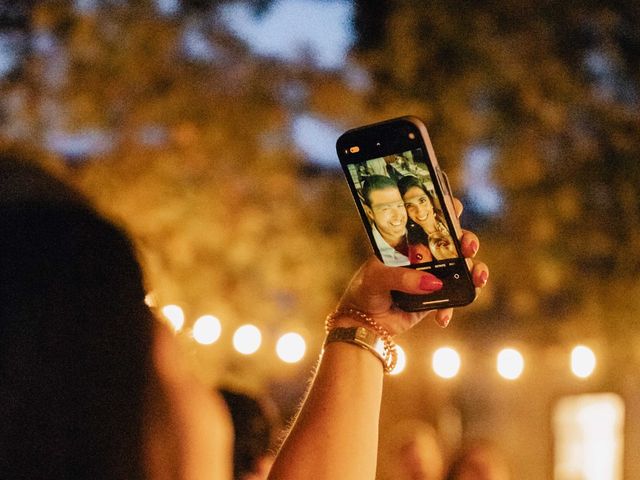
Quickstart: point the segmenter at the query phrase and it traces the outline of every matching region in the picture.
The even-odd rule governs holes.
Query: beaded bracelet
[[[337,318],[345,316],[355,319],[367,325],[373,329],[377,335],[379,335],[384,343],[383,365],[385,373],[391,373],[395,367],[397,362],[397,354],[396,345],[388,331],[365,313],[359,310],[351,308],[339,309],[327,316],[326,320],[325,329],[328,334],[334,329]]]

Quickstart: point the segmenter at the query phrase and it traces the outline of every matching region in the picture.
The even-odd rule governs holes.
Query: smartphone
[[[460,242],[461,228],[453,206],[452,194],[446,174],[440,169],[425,124],[417,117],[407,116],[352,129],[341,135],[337,141],[337,154],[368,236],[376,254],[386,265],[410,268],[432,273],[443,281],[443,289],[423,296],[394,291],[392,295],[395,303],[405,311],[418,311],[467,305],[475,299],[476,293],[468,266],[462,254]]]

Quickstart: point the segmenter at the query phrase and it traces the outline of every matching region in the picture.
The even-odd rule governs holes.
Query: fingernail
[[[472,241],[469,245],[470,249],[472,250],[472,254],[475,255],[477,252],[479,248],[479,246],[477,242],[476,241]]]
[[[488,277],[488,272],[484,271],[480,274],[480,279],[483,286],[487,283]]]
[[[432,275],[428,274],[421,277],[419,288],[425,291],[435,291],[441,289],[443,285],[442,281],[436,277]]]
[[[445,329],[448,325],[451,319],[452,318],[448,315],[444,317],[443,317],[440,322],[440,326]]]

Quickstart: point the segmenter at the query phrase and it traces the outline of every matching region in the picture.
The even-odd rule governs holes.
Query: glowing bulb
[[[396,345],[397,356],[397,360],[396,364],[394,368],[390,373],[392,375],[397,375],[404,371],[406,367],[406,354],[404,350],[398,345]]]
[[[497,359],[497,369],[499,374],[504,378],[510,380],[514,380],[521,376],[524,369],[524,358],[517,350],[510,348],[506,348],[499,352]]]
[[[152,308],[156,306],[156,302],[153,293],[147,293],[145,296],[144,301],[147,306]]]
[[[306,349],[306,343],[303,337],[296,333],[287,333],[280,337],[276,345],[276,353],[281,360],[287,363],[295,363],[301,360],[304,356]]]
[[[571,369],[575,376],[582,378],[588,378],[593,372],[596,365],[596,357],[593,351],[589,348],[580,344],[572,350],[571,357]]]
[[[167,305],[160,310],[164,316],[169,322],[175,332],[179,332],[183,328],[185,319],[184,313],[181,307],[177,305]]]
[[[211,315],[204,315],[197,319],[194,324],[192,333],[195,340],[202,345],[208,345],[214,343],[219,339],[221,332],[221,324],[218,318]]]
[[[449,379],[454,377],[458,374],[461,364],[461,360],[459,354],[455,349],[448,347],[442,347],[435,351],[432,358],[432,366],[435,373],[440,377]]]
[[[254,325],[247,324],[238,328],[234,334],[233,341],[234,348],[241,354],[249,355],[255,353],[261,345],[262,337],[260,330]]]

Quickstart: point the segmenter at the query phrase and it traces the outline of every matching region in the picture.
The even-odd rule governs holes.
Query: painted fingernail
[[[442,281],[436,277],[432,275],[423,275],[420,281],[419,288],[425,291],[435,291],[441,289],[443,285]]]
[[[472,241],[469,245],[469,247],[471,250],[473,255],[475,255],[477,252],[479,248],[479,246],[477,242],[476,241]]]
[[[488,272],[484,271],[480,274],[480,279],[481,283],[483,286],[487,283],[488,277]]]
[[[440,326],[445,329],[448,325],[451,319],[452,318],[448,315],[444,317],[443,317],[440,322]]]

